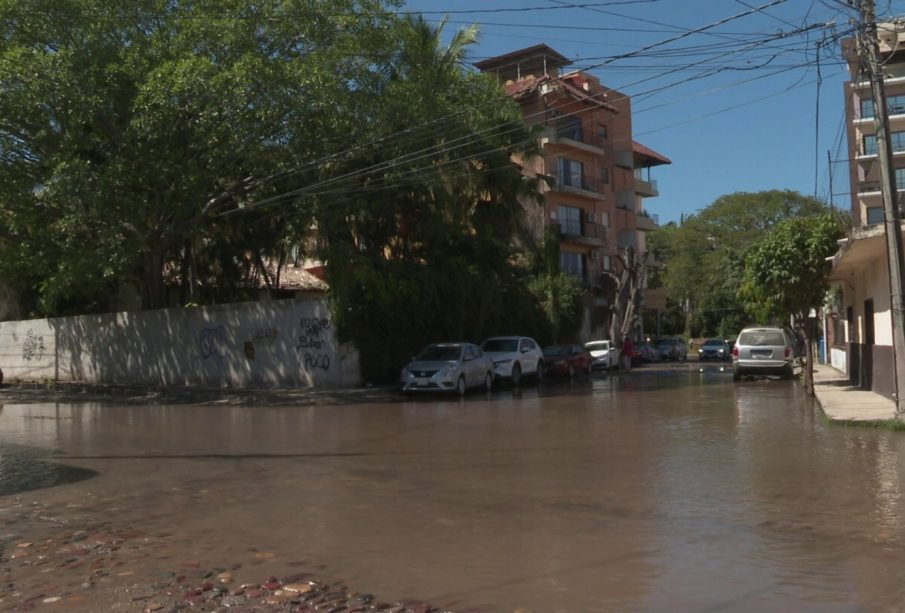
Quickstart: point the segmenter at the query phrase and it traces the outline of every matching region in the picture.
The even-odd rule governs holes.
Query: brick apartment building
[[[508,94],[520,104],[526,123],[543,125],[542,139],[543,157],[524,161],[525,172],[552,177],[550,188],[544,188],[544,207],[526,205],[527,224],[535,241],[531,248],[541,249],[546,228],[556,226],[560,234],[560,269],[577,277],[588,287],[587,310],[581,333],[582,340],[607,338],[610,308],[601,288],[601,273],[618,265],[615,257],[620,250],[631,248],[641,257],[646,257],[645,233],[657,228],[657,219],[645,211],[644,200],[658,195],[657,182],[651,178],[651,167],[672,163],[668,158],[634,141],[632,135],[631,99],[626,95],[603,86],[597,77],[583,71],[562,72],[571,61],[548,46],[541,44],[475,63],[479,70],[496,75]]]

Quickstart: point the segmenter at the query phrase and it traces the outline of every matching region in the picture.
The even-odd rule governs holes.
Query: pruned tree
[[[828,279],[830,265],[827,260],[837,249],[837,240],[842,234],[842,224],[837,216],[828,212],[818,216],[789,218],[778,223],[750,249],[745,259],[744,279],[738,294],[739,299],[752,316],[763,321],[772,318],[781,322],[792,320],[796,335],[805,340],[805,388],[808,395],[814,395],[812,335],[808,321],[809,310],[818,308],[824,301],[829,286]]]
[[[631,335],[638,322],[646,279],[646,259],[643,253],[639,254],[632,248],[623,249],[615,258],[616,264],[614,271],[604,271],[602,275],[611,296],[611,315],[609,329],[610,338],[616,341]]]

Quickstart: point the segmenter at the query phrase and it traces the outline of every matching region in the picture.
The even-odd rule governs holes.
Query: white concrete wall
[[[854,320],[853,324],[854,328],[849,331],[854,342],[864,343],[864,301],[870,299],[874,300],[874,340],[876,345],[892,345],[892,328],[888,273],[886,265],[879,262],[877,266],[866,267],[861,274],[852,278],[851,285],[844,288],[845,304],[853,307]]]
[[[94,383],[139,383],[161,385],[235,386],[349,387],[361,384],[357,352],[338,343],[327,303],[323,300],[285,300],[181,309],[117,313],[103,315],[23,321],[0,322],[0,364],[6,380],[39,380],[80,381]]]

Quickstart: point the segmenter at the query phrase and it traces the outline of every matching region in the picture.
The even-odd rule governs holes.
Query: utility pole
[[[875,13],[874,0],[861,0],[860,7],[862,26],[862,53],[865,58],[874,101],[876,133],[883,205],[890,289],[896,394],[896,415],[898,420],[905,420],[905,303],[903,299],[903,272],[905,268],[905,258],[903,254],[900,213],[898,209],[897,188],[894,173],[891,168],[892,151],[885,84],[879,61],[879,43]]]

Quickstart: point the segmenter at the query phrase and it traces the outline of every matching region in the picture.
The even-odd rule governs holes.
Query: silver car
[[[482,387],[488,391],[492,390],[494,365],[492,360],[484,354],[478,346],[468,343],[435,343],[427,346],[408,364],[401,370],[400,381],[402,391],[408,393],[426,391],[455,392],[463,396],[467,389],[473,387]]]
[[[751,327],[741,331],[732,351],[733,373],[734,380],[739,380],[742,375],[778,375],[789,379],[793,373],[793,355],[791,339],[783,329],[778,327]]]

